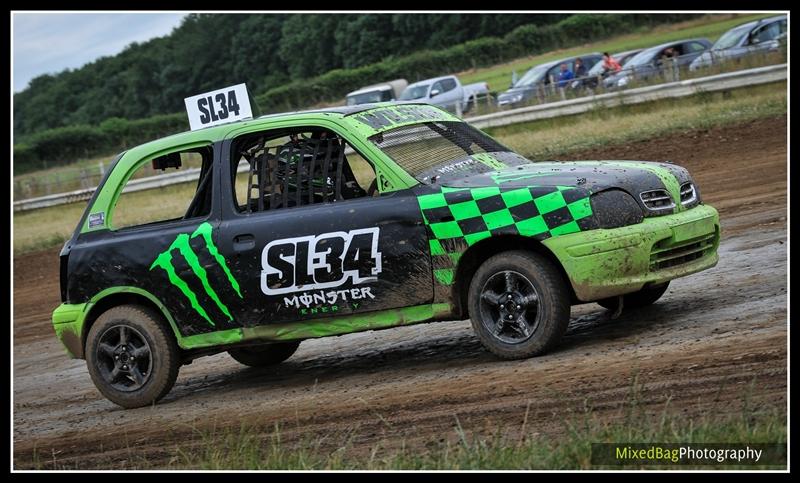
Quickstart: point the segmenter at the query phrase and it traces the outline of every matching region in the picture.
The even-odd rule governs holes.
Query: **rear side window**
[[[692,42],[687,45],[687,52],[684,53],[692,53],[699,52],[705,50],[705,46],[703,44],[696,42]]]
[[[118,229],[208,216],[211,211],[212,194],[213,152],[211,146],[173,153],[157,158],[149,159],[136,170],[123,189],[113,210],[112,229]],[[150,182],[147,178],[163,174],[167,174],[182,182],[154,189],[141,190]]]
[[[456,88],[456,81],[453,79],[445,79],[441,81],[442,87],[442,92],[447,92],[452,90]]]

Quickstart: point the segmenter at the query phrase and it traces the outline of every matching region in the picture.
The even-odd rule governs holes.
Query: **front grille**
[[[682,205],[687,205],[693,203],[697,198],[696,190],[692,182],[686,182],[680,186],[680,199]]]
[[[687,263],[701,258],[713,250],[716,241],[717,233],[715,232],[676,244],[670,244],[668,239],[654,245],[650,257],[650,270],[655,271],[673,267]]]
[[[657,211],[665,210],[674,208],[675,204],[667,191],[662,189],[647,191],[640,193],[640,198],[648,210]]]

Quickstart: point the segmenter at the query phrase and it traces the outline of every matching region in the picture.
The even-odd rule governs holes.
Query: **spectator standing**
[[[678,52],[673,48],[671,47],[664,50],[660,56],[660,60],[664,75],[667,82],[679,80],[679,74],[677,66],[677,62]]]
[[[575,66],[574,77],[577,79],[581,79],[587,76],[587,70],[581,58],[577,58],[575,61]]]
[[[562,99],[565,99],[565,88],[573,78],[574,80],[574,75],[572,71],[570,71],[568,66],[566,63],[562,63],[560,67],[560,72],[557,79],[557,86],[559,90]]]
[[[580,89],[584,87],[587,79],[586,78],[588,72],[581,58],[576,58],[574,64],[574,77],[577,82],[572,84],[575,89]]]
[[[561,71],[558,75],[556,86],[558,89],[560,95],[561,93],[561,99],[566,99],[567,97],[564,90],[567,86],[571,80],[575,78],[575,76],[569,68],[568,64],[561,64]]]
[[[603,52],[603,67],[607,73],[615,73],[621,71],[622,69],[621,65],[607,52]]]

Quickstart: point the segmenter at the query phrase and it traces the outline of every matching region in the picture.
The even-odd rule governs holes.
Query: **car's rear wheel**
[[[523,251],[507,251],[491,257],[482,264],[475,273],[469,287],[469,310],[473,328],[483,345],[494,354],[505,359],[519,359],[544,354],[558,343],[566,330],[569,322],[570,308],[570,299],[566,284],[556,266],[541,254]]]
[[[626,308],[638,308],[653,304],[665,293],[669,285],[669,281],[662,284],[646,287],[638,291],[623,296],[623,310]],[[619,297],[613,297],[597,301],[597,303],[608,310],[615,311],[618,309]]]
[[[254,346],[250,346],[233,349],[228,351],[231,357],[241,364],[252,367],[265,367],[278,364],[286,360],[295,353],[300,344],[300,340],[287,342],[276,343]]]
[[[146,307],[137,305],[123,305],[112,308],[100,315],[91,328],[87,337],[85,352],[88,370],[95,385],[106,398],[125,408],[135,408],[155,403],[168,393],[174,385],[181,364],[179,350],[172,334],[158,313]]]

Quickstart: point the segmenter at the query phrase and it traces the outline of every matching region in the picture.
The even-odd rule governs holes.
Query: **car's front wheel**
[[[557,344],[567,329],[570,312],[570,298],[566,283],[555,265],[541,254],[523,251],[508,251],[493,256],[484,262],[475,273],[469,286],[469,310],[473,329],[484,346],[495,355],[505,359],[519,359],[544,354]]]
[[[289,341],[291,342],[274,343],[270,344],[237,348],[228,351],[231,357],[241,364],[252,367],[265,367],[278,364],[286,360],[295,353],[300,344],[300,341]]]
[[[102,314],[92,326],[87,337],[85,353],[90,376],[98,390],[108,399],[125,408],[134,408],[153,404],[167,394],[174,385],[181,364],[179,350],[172,334],[158,313],[146,307],[137,305],[122,305],[110,309]]]

